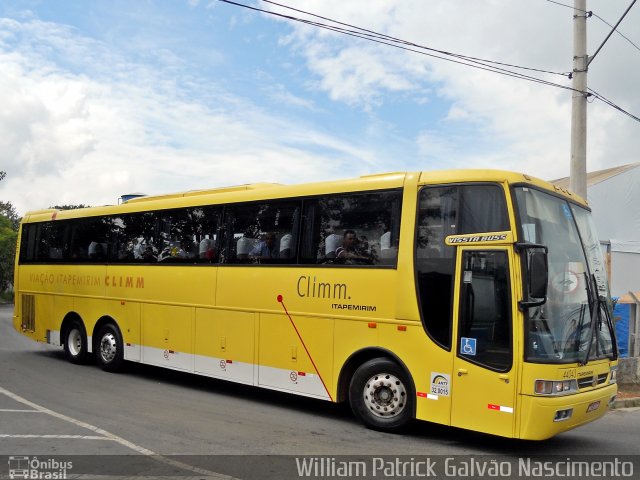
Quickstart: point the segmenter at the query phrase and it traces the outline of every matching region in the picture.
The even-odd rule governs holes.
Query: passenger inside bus
[[[345,230],[342,241],[342,245],[336,249],[336,258],[348,263],[351,261],[366,261],[370,260],[370,256],[367,251],[367,244],[366,239],[362,240],[358,238],[354,230],[348,229],[350,230]]]
[[[258,242],[249,253],[249,257],[257,259],[275,259],[279,258],[279,250],[277,246],[276,248],[275,236],[272,232],[268,232],[263,235],[263,239]]]

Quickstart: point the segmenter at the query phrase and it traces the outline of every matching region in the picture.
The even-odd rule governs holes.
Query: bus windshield
[[[611,305],[603,256],[589,211],[558,197],[528,187],[515,188],[523,241],[547,246],[549,266],[548,295],[546,303],[540,306],[529,308],[526,316],[525,357],[527,361],[546,363],[564,363],[585,362],[589,359],[613,358],[614,352],[610,310]]]

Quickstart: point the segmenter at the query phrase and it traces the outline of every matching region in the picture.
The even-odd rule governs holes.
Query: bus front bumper
[[[613,384],[600,388],[582,393],[557,397],[532,396],[528,395],[521,396],[523,404],[520,412],[527,412],[522,416],[519,439],[540,440],[549,438],[557,434],[590,422],[602,417],[608,410],[617,393],[617,385]]]

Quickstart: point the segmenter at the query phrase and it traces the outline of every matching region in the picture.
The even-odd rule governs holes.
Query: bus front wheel
[[[367,427],[377,430],[392,432],[403,431],[413,419],[414,403],[411,384],[406,373],[396,362],[386,358],[375,358],[364,363],[356,370],[352,378],[349,389],[349,402],[354,413]]]
[[[85,362],[87,357],[87,338],[85,328],[80,320],[74,320],[66,327],[65,332],[64,341],[63,345],[65,356],[71,363],[77,364],[81,364]]]
[[[105,371],[114,372],[121,370],[124,361],[124,357],[122,336],[118,328],[114,325],[110,323],[101,327],[98,333],[96,348],[96,357],[98,365]]]

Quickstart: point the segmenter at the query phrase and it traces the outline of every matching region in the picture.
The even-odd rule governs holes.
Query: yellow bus
[[[487,170],[371,174],[356,179],[299,185],[257,184],[132,199],[119,205],[65,211],[45,210],[27,213],[22,222],[15,272],[15,328],[34,340],[63,347],[69,361],[82,364],[91,357],[106,371],[118,371],[127,360],[335,402],[349,401],[355,415],[369,428],[397,432],[416,419],[513,438],[544,439],[603,416],[615,397],[617,361],[605,265],[588,207],[581,198],[543,181],[522,174]]]

